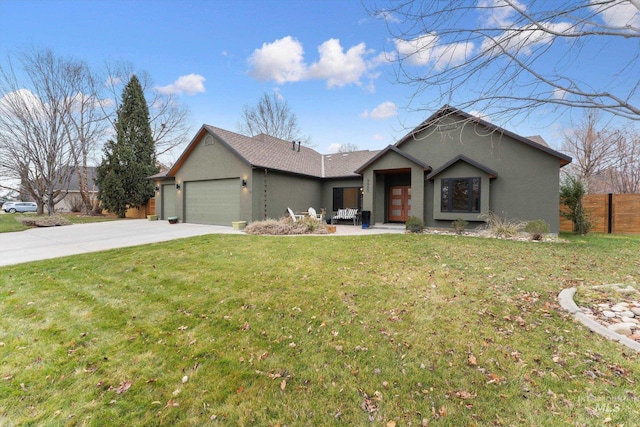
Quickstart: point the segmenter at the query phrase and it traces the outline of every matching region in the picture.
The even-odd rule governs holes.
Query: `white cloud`
[[[0,113],[7,116],[26,117],[30,114],[33,118],[45,116],[49,108],[47,104],[42,101],[39,97],[27,89],[20,89],[16,91],[8,93],[0,99]]]
[[[540,23],[546,30],[542,30],[538,25],[528,25],[524,27],[516,28],[505,31],[499,36],[495,38],[485,38],[481,48],[484,53],[492,53],[494,48],[498,55],[504,50],[512,54],[525,55],[527,56],[532,54],[535,48],[547,44],[551,43],[556,36],[551,33],[560,33],[569,34],[574,30],[574,26],[568,22],[562,22],[558,23]]]
[[[614,3],[602,5],[603,4],[597,5],[594,3],[601,3],[601,0],[591,0],[593,10],[600,14],[605,24],[614,27],[625,27],[627,26],[640,27],[640,12],[636,6],[630,1],[619,1]]]
[[[185,92],[188,95],[194,95],[198,93],[203,93],[206,91],[204,85],[205,78],[200,75],[192,73],[192,74],[181,76],[173,83],[162,87],[156,87],[155,89],[159,92],[166,95],[176,94],[180,95]]]
[[[255,78],[262,81],[273,80],[280,84],[288,82],[293,82],[301,80],[306,70],[303,57],[304,51],[301,43],[289,35],[272,43],[263,43],[262,48],[255,50],[249,59],[249,63],[252,68],[250,74]]]
[[[351,48],[345,53],[338,39],[330,39],[319,46],[318,49],[320,60],[309,67],[308,78],[327,79],[327,87],[342,87],[348,84],[360,84],[360,78],[367,70],[367,65],[364,59],[366,48],[365,44],[361,43]]]
[[[352,84],[362,86],[362,77],[377,78],[371,71],[383,63],[388,62],[386,57],[379,55],[369,59],[374,52],[366,49],[366,45],[362,43],[350,48],[345,52],[338,39],[329,39],[318,47],[319,59],[309,65],[304,61],[304,50],[302,44],[291,36],[287,36],[272,43],[264,43],[262,48],[255,50],[248,60],[250,67],[249,74],[256,79],[264,81],[272,80],[279,84],[308,80],[326,80],[327,87],[341,87]]]
[[[440,44],[440,38],[434,33],[428,33],[411,40],[402,40],[396,39],[395,43],[398,54],[409,64],[418,66],[431,65],[437,70],[442,70],[450,66],[458,65],[462,63],[472,54],[474,47],[473,42],[468,42],[445,44]]]
[[[327,150],[328,153],[331,154],[340,152],[341,147],[342,149],[342,144],[338,143],[334,143],[330,144]]]
[[[375,16],[382,19],[389,23],[399,23],[401,22],[399,18],[392,13],[388,11],[381,11]]]
[[[378,120],[382,120],[388,118],[393,117],[397,115],[397,105],[391,101],[387,101],[382,103],[377,106],[370,112],[366,109],[361,115],[361,117],[366,118],[370,118]]]
[[[555,99],[561,100],[566,98],[567,94],[567,90],[557,88],[553,90],[552,98]]]
[[[382,135],[378,134],[374,134],[372,138],[373,140],[380,141],[384,140],[384,137]]]
[[[122,79],[120,77],[116,77],[110,76],[106,79],[105,86],[110,88],[118,85],[122,83]]]
[[[481,112],[476,110],[471,110],[473,111],[469,111],[469,114],[484,121],[488,122],[492,121],[489,119],[491,119],[490,115]]]
[[[482,11],[482,19],[485,25],[491,28],[507,28],[513,25],[513,17],[518,15],[518,13],[514,7],[525,12],[527,8],[525,5],[516,0],[512,0],[513,7],[502,0],[480,0],[477,7]]]

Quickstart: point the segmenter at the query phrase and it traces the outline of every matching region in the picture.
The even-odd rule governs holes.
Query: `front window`
[[[441,212],[476,213],[480,212],[480,177],[472,177],[470,178],[447,178],[441,180]]]
[[[333,189],[333,211],[337,211],[339,209],[350,208],[354,208],[360,210],[362,209],[362,192],[360,187],[337,187]]]

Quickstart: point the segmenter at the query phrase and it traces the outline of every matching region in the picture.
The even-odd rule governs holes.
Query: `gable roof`
[[[387,153],[392,152],[396,153],[406,159],[422,167],[426,171],[433,170],[430,166],[418,159],[404,152],[399,149],[394,145],[389,145],[383,150],[379,152],[373,157],[368,161],[360,166],[356,171],[356,173],[361,174],[365,171],[364,170],[374,163],[380,158],[386,155]]]
[[[79,179],[78,174],[78,170],[82,168],[79,166],[69,166],[62,169],[67,175],[65,183],[66,186],[64,190],[72,192],[76,192],[80,191]],[[90,192],[94,192],[98,190],[98,187],[95,183],[96,173],[97,167],[93,166],[86,166],[87,177],[86,175],[87,180],[88,188]]]
[[[459,155],[449,161],[439,168],[430,173],[427,177],[428,179],[432,179],[440,173],[447,169],[459,161],[462,161],[467,163],[488,174],[490,178],[495,178],[498,176],[496,172],[489,168],[463,155]]]
[[[362,165],[368,162],[379,154],[379,150],[374,151],[363,150],[358,151],[330,154],[323,156],[324,177],[330,178],[341,177],[360,176],[357,172]]]
[[[363,150],[349,153],[322,155],[313,149],[297,143],[284,140],[263,134],[250,137],[208,125],[203,125],[177,161],[166,174],[152,178],[173,177],[184,163],[193,150],[207,134],[211,134],[230,151],[251,167],[270,169],[290,173],[321,178],[352,177],[358,176],[354,171],[360,165],[375,155],[378,151]]]
[[[406,142],[414,139],[417,134],[436,123],[440,118],[456,115],[463,117],[465,121],[478,124],[486,128],[492,132],[496,132],[510,137],[516,140],[546,153],[559,159],[561,167],[571,163],[572,159],[571,157],[550,148],[541,137],[535,136],[530,139],[521,136],[515,133],[483,120],[463,111],[448,105],[445,105],[398,141],[394,146],[399,147]]]

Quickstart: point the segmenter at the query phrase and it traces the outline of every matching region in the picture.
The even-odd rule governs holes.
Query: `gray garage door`
[[[174,184],[163,184],[162,187],[162,204],[161,219],[166,220],[170,216],[175,216],[176,189]]]
[[[239,221],[240,203],[239,199],[241,186],[240,179],[229,179],[187,182],[184,184],[185,198],[185,222],[231,226],[232,221]]]

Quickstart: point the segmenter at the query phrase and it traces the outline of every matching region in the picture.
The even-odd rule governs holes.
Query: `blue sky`
[[[34,0],[28,1],[0,0],[0,49],[3,56],[9,51],[16,52],[33,46],[51,48],[58,54],[75,56],[98,68],[108,61],[129,61],[135,69],[149,72],[159,90],[173,92],[191,111],[190,121],[194,133],[204,123],[235,131],[244,105],[255,105],[264,93],[276,93],[283,97],[297,116],[302,130],[321,153],[332,152],[337,144],[352,143],[363,149],[380,149],[394,142],[434,111],[411,112],[404,109],[411,94],[411,88],[394,83],[393,67],[384,60],[384,52],[393,52],[396,48],[387,31],[384,20],[368,16],[359,0],[304,1],[300,0],[170,1]],[[553,147],[559,148],[562,128],[568,124],[556,120],[552,123],[533,114],[514,125],[498,123],[522,135],[542,134]],[[439,95],[435,91],[420,95],[431,102]]]

